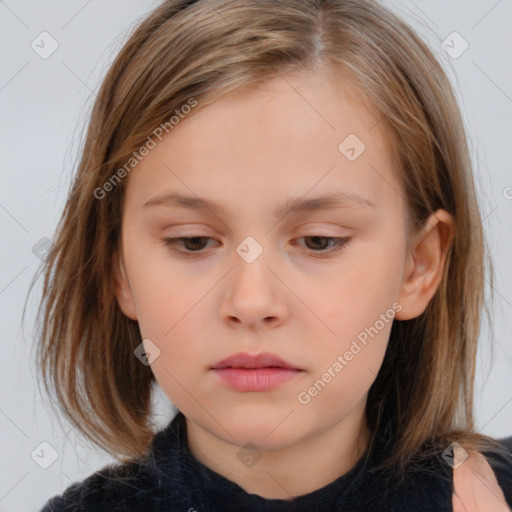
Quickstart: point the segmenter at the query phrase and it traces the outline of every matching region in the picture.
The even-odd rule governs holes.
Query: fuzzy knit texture
[[[453,470],[438,453],[420,465],[408,466],[405,478],[388,480],[382,472],[373,469],[384,454],[381,444],[377,443],[372,451],[368,450],[351,470],[327,485],[310,493],[288,499],[267,499],[247,492],[235,483],[208,468],[192,456],[188,449],[185,417],[179,412],[166,428],[155,435],[149,457],[138,463],[108,465],[81,482],[73,484],[64,493],[49,500],[40,512],[115,512],[119,511],[150,512],[241,512],[316,512],[342,511],[353,512],[373,511],[386,512],[452,512]],[[507,447],[510,457],[500,457],[506,468],[496,468],[493,458],[484,453],[504,492],[508,506],[512,508],[512,437],[500,440]]]

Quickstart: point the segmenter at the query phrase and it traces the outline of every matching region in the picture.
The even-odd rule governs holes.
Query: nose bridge
[[[267,268],[269,251],[268,246],[268,240],[263,241],[261,234],[259,237],[261,243],[253,236],[249,235],[242,240],[235,248],[234,265],[234,278],[236,282],[249,283],[251,287],[260,286],[268,280],[267,274],[271,274]],[[264,243],[267,247],[266,249]]]
[[[251,265],[258,260],[265,259],[260,257],[267,252],[264,248],[264,243],[268,247],[268,236],[263,242],[262,235],[258,235],[260,242],[253,236],[249,235],[242,240],[238,245],[235,250],[238,255],[247,265]]]
[[[229,289],[226,297],[230,316],[236,316],[240,319],[252,323],[267,317],[279,316],[278,307],[279,286],[283,286],[274,275],[275,270],[270,259],[272,250],[264,248],[264,244],[268,244],[269,236],[263,241],[263,235],[245,237],[235,248],[235,253],[233,257],[233,268],[229,282]],[[263,242],[257,241],[256,236]],[[271,272],[267,267],[273,268]]]

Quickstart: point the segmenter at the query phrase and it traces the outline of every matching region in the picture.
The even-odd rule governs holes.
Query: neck
[[[354,467],[363,455],[368,445],[369,436],[364,414],[365,400],[362,404],[352,411],[349,415],[322,432],[301,438],[298,442],[284,448],[257,452],[261,457],[256,464],[247,467],[241,464],[238,453],[241,447],[225,441],[187,418],[187,427],[188,449],[196,459],[212,470],[238,485],[248,493],[255,494],[268,499],[289,499],[312,492],[325,486],[346,473]]]

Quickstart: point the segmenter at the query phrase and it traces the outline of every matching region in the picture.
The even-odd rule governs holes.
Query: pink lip
[[[254,368],[250,369],[244,368],[221,368],[213,370],[223,381],[231,387],[239,391],[267,391],[272,389],[300,374],[301,370],[285,368],[269,367],[265,368]]]
[[[238,353],[220,361],[211,368],[222,380],[226,384],[235,389],[241,391],[267,391],[273,389],[303,372],[303,370],[294,366],[276,355],[271,353],[263,353],[252,356],[246,353]]]

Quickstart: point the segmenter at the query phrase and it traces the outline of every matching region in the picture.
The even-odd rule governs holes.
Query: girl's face
[[[200,110],[201,103],[158,143],[130,174],[127,184],[121,242],[124,272],[115,271],[116,295],[124,314],[137,321],[149,355],[156,379],[173,404],[190,420],[218,438],[242,447],[247,441],[263,449],[285,448],[331,428],[353,415],[361,419],[369,389],[378,372],[385,353],[393,319],[418,316],[435,290],[421,286],[422,294],[411,292],[414,261],[406,252],[404,200],[385,148],[385,139],[376,118],[323,73],[278,78],[258,90],[233,92]],[[224,381],[219,370],[211,369],[221,360],[240,352],[253,355],[270,351],[300,370],[287,373],[287,380],[266,389],[250,387],[261,383],[253,369],[244,389]],[[165,238],[198,238],[166,246]],[[287,212],[289,205],[308,206]],[[191,199],[178,201],[177,195]]]

